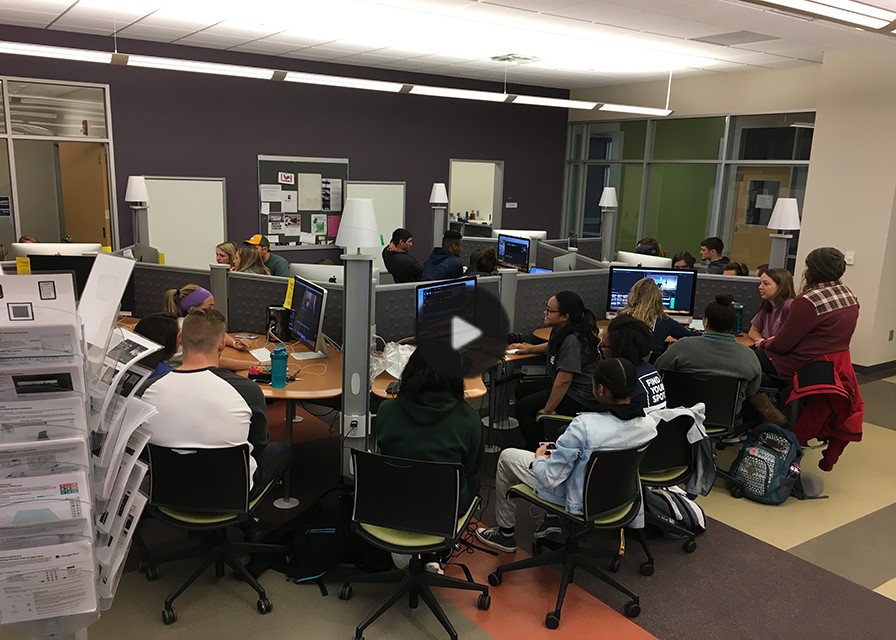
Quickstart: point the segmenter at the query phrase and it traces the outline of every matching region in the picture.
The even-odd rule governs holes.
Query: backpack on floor
[[[670,523],[678,525],[696,535],[703,533],[706,528],[705,515],[703,509],[682,490],[678,486],[666,487],[652,487],[642,486],[645,511]]]
[[[803,452],[798,440],[794,433],[777,425],[771,424],[763,424],[749,432],[729,472],[740,485],[744,496],[755,501],[768,504],[781,504],[791,495],[794,485],[800,474],[800,462]]]

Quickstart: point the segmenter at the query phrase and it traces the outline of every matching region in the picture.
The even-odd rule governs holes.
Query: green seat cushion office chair
[[[539,498],[531,488],[524,484],[515,485],[508,490],[508,496],[521,498],[544,509],[549,513],[559,516],[569,527],[565,542],[548,552],[543,551],[542,546],[554,547],[549,540],[536,540],[533,547],[533,557],[498,567],[488,578],[490,584],[495,587],[501,584],[505,573],[528,568],[557,564],[563,567],[555,608],[546,615],[545,626],[550,629],[559,628],[562,608],[568,586],[572,583],[576,570],[582,569],[631,598],[624,607],[624,614],[632,618],[640,614],[640,600],[636,593],[594,563],[593,559],[607,556],[600,550],[586,547],[582,544],[589,536],[601,530],[623,529],[637,517],[642,503],[638,470],[647,446],[633,449],[592,453],[587,466],[583,500],[585,514],[579,515],[570,513],[563,507]]]
[[[202,541],[192,548],[177,551],[167,557],[152,557],[141,543],[145,555],[140,567],[150,581],[158,577],[157,563],[175,558],[194,557],[199,553],[204,553],[203,559],[190,576],[165,600],[162,616],[165,625],[176,622],[177,616],[173,603],[208,567],[214,563],[217,577],[223,577],[225,564],[258,593],[257,610],[262,614],[270,612],[273,607],[263,588],[240,561],[239,556],[246,554],[286,553],[285,546],[232,541],[228,539],[227,530],[248,522],[254,511],[276,482],[272,481],[250,501],[249,476],[249,444],[223,448],[171,448],[148,444],[150,470],[150,512],[157,520],[177,528],[200,534]]]
[[[407,593],[411,608],[416,607],[420,598],[425,602],[453,640],[459,636],[431,591],[433,586],[480,591],[476,607],[486,611],[491,604],[487,586],[475,583],[467,567],[460,565],[465,575],[465,580],[425,571],[423,554],[444,555],[454,549],[479,503],[479,497],[474,498],[469,505],[458,505],[463,467],[459,464],[417,461],[391,457],[352,449],[355,475],[355,489],[352,528],[363,540],[377,548],[393,553],[411,555],[407,569],[349,577],[339,591],[339,599],[348,600],[352,595],[352,584],[369,583],[398,584],[378,608],[369,614],[356,628],[355,639],[362,640],[364,630]]]

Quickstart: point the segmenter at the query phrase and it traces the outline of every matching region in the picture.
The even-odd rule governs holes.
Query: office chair
[[[189,577],[165,601],[161,617],[165,625],[171,624],[178,619],[172,603],[213,563],[218,577],[223,577],[225,563],[258,593],[257,610],[263,614],[272,611],[272,605],[263,588],[239,560],[239,555],[261,553],[286,553],[286,546],[232,541],[227,539],[227,529],[246,523],[276,481],[271,482],[249,502],[249,444],[224,448],[164,447],[149,443],[148,448],[150,471],[150,512],[157,520],[187,531],[208,534],[195,550],[205,551],[204,558]],[[140,566],[150,581],[159,576],[155,565],[162,559],[145,557]],[[177,551],[172,557],[184,557],[184,551]]]
[[[736,413],[737,400],[743,381],[739,379],[725,376],[701,376],[680,371],[661,371],[666,392],[667,406],[671,408],[680,407],[690,407],[703,402],[705,406],[704,426],[708,435],[718,449],[725,449],[724,440],[742,435],[757,425],[758,421],[744,421],[740,415]],[[729,471],[717,468],[717,474],[728,481],[732,496],[739,497],[743,496],[741,483],[733,477]]]
[[[668,487],[686,483],[694,472],[696,464],[694,447],[699,445],[689,443],[687,435],[694,423],[693,415],[681,415],[670,421],[661,421],[657,426],[657,436],[650,442],[640,465],[640,474],[642,485],[649,487]],[[645,512],[645,523],[659,527],[663,532],[686,538],[682,548],[689,553],[696,551],[697,545],[694,533],[676,524],[672,523],[649,512]],[[641,575],[651,575],[654,571],[653,557],[648,553],[648,560],[640,566]]]
[[[475,583],[467,567],[461,564],[466,580],[425,571],[422,554],[444,554],[452,550],[465,530],[479,501],[477,496],[463,514],[459,512],[459,501],[462,466],[458,464],[407,460],[352,449],[355,474],[355,498],[352,526],[357,535],[373,546],[391,553],[412,555],[407,569],[349,577],[338,593],[340,599],[347,600],[352,597],[352,583],[398,584],[377,609],[370,613],[356,628],[355,640],[363,640],[363,631],[404,595],[408,595],[410,608],[416,608],[420,598],[424,601],[453,640],[458,638],[457,632],[431,591],[432,586],[481,591],[476,607],[487,611],[491,601],[487,586]]]
[[[559,627],[562,607],[568,587],[573,581],[575,570],[582,569],[631,598],[624,607],[624,614],[632,619],[640,614],[639,596],[612,576],[593,563],[591,559],[607,555],[597,550],[583,547],[582,542],[590,535],[600,530],[624,528],[636,518],[642,506],[638,469],[646,449],[646,445],[636,449],[593,452],[587,466],[583,502],[585,511],[584,515],[575,515],[558,505],[539,498],[531,488],[524,484],[516,484],[508,490],[508,497],[519,497],[567,521],[569,531],[566,541],[560,547],[543,554],[542,546],[552,547],[553,542],[537,539],[533,544],[533,557],[498,567],[488,578],[489,584],[496,587],[503,582],[503,573],[558,563],[564,565],[555,609],[547,613],[544,625],[551,630]],[[641,539],[643,545],[643,529]]]

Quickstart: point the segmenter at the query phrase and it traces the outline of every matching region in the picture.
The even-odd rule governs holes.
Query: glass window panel
[[[7,82],[9,97],[11,126],[13,134],[73,137],[103,138],[107,137],[107,129],[105,117],[105,96],[102,88],[23,82]]]
[[[567,152],[567,159],[572,160],[581,160],[584,152],[583,149],[585,130],[586,125],[582,124],[572,125],[569,130],[569,142]]]
[[[580,192],[580,183],[583,164],[575,163],[569,165],[568,169],[567,194],[566,229],[566,236],[582,234],[580,233],[578,213],[580,209],[578,196]]]
[[[655,124],[654,149],[653,158],[659,160],[710,160],[719,159],[720,155],[721,141],[724,135],[725,117],[714,117],[712,118],[692,118],[672,120],[657,120]]]
[[[629,122],[597,123],[589,124],[589,148],[588,159],[595,160],[631,160],[643,160],[646,137],[647,121],[631,121]]]
[[[619,203],[616,224],[616,238],[613,246],[614,250],[633,248],[638,238],[638,230],[641,201],[641,193],[644,174],[644,168],[642,164],[633,165],[629,164],[618,165],[619,179],[618,197]]]
[[[809,160],[814,129],[815,113],[811,112],[802,113],[738,116],[732,120],[732,138],[729,147],[729,158],[748,160]]]
[[[650,166],[646,214],[645,235],[657,238],[664,251],[671,255],[679,251],[686,250],[697,256],[699,244],[708,234],[716,185],[717,165],[669,164],[655,164]],[[629,246],[634,247],[635,237]]]
[[[727,253],[732,260],[743,262],[752,269],[768,262],[770,251],[770,231],[767,226],[775,201],[780,197],[797,197],[801,213],[805,192],[808,167],[762,166],[731,167],[726,182],[723,208],[723,236],[726,240]],[[798,232],[788,232],[795,236],[790,243],[790,254],[795,255],[798,242]]]
[[[0,243],[4,244],[7,250],[16,239],[14,224],[12,194],[9,166],[8,143],[7,139],[0,139]],[[0,253],[4,253],[1,249]]]
[[[587,177],[584,200],[584,207],[582,233],[582,237],[596,237],[601,235],[602,210],[598,204],[604,188],[608,183],[610,169],[608,165],[587,165]]]
[[[613,144],[613,139],[610,135],[593,133],[589,135],[588,160],[602,160],[609,159]]]
[[[628,121],[620,123],[620,129],[622,133],[624,144],[622,148],[621,157],[624,160],[639,160],[644,158],[647,132],[647,120],[643,121]],[[618,153],[615,157],[619,157]]]
[[[6,121],[4,111],[4,104],[2,99],[5,88],[5,83],[0,82],[0,133],[6,133]],[[8,158],[6,162],[8,165]]]

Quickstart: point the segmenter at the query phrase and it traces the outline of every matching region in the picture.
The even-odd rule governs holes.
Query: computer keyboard
[[[253,356],[257,361],[262,362],[271,361],[271,352],[267,349],[263,347],[248,350],[249,354]]]

